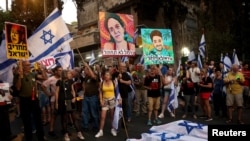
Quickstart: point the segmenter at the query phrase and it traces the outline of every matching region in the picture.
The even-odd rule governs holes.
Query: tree
[[[223,53],[223,54],[227,53],[232,54],[234,48],[236,49],[239,59],[243,61],[242,54],[247,47],[243,45],[245,42],[249,41],[245,39],[246,35],[245,34],[248,28],[243,27],[248,27],[249,31],[249,26],[244,26],[246,25],[244,21],[245,17],[243,16],[244,12],[242,4],[244,0],[234,0],[228,1],[224,0],[220,1],[216,0],[201,0],[200,5],[200,11],[197,13],[198,17],[199,27],[205,29],[206,42],[207,46],[208,56],[210,60],[214,60],[216,61],[220,60],[220,54]]]
[[[14,20],[14,19],[11,15],[9,11],[4,11],[0,9],[0,22],[1,20],[0,25],[0,34],[4,28],[4,22],[6,21],[13,22]]]
[[[28,34],[29,37],[35,29],[43,22],[45,18],[44,11],[44,1],[46,2],[46,13],[51,13],[54,9],[54,1],[51,0],[16,0],[12,2],[12,6],[11,16],[16,20],[13,22],[17,23],[22,24],[27,26]],[[57,0],[58,2],[58,7],[61,11],[62,9],[63,1],[59,0]],[[46,16],[48,16],[47,14]]]

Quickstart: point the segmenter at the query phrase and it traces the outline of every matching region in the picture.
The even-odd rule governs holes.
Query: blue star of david
[[[206,125],[198,123],[196,124],[198,125],[190,125],[187,123],[191,123],[193,122],[185,121],[183,123],[179,123],[178,125],[186,127],[186,129],[188,133],[189,134],[192,130],[196,128],[197,129],[204,129],[202,127]]]
[[[181,139],[179,138],[184,135],[179,134],[177,134],[174,136],[166,137],[166,134],[168,133],[159,133],[161,134],[156,134],[156,136],[160,136],[162,141],[166,141],[170,139],[172,140],[176,139],[175,140],[177,139]]]
[[[43,40],[45,45],[48,43],[51,43],[52,45],[52,40],[55,36],[51,33],[51,30],[47,31],[43,30],[43,34],[40,38]]]

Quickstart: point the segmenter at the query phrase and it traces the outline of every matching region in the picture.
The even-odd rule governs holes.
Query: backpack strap
[[[114,81],[111,80],[114,88],[115,97],[116,95],[116,87]],[[100,90],[102,91],[103,85],[103,81],[101,81],[101,86]],[[103,92],[102,93],[103,95]]]

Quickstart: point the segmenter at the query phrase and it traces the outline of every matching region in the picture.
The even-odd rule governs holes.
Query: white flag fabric
[[[89,65],[93,65],[96,61],[95,56],[93,51],[92,50],[91,58],[89,62]]]
[[[176,74],[178,78],[180,75],[180,71],[181,63],[181,59],[179,59],[178,64],[177,71]]]
[[[28,39],[28,48],[31,54],[32,54],[32,58],[36,59],[33,61],[37,61],[46,56],[52,55],[52,56],[59,52],[61,52],[65,49],[60,46],[64,46],[68,44],[71,40],[72,42],[72,38],[68,29],[61,15],[61,12],[56,8],[35,31],[32,36]]]
[[[234,48],[233,55],[232,64],[236,64],[236,65],[240,66],[240,63],[237,56],[236,51]]]
[[[203,67],[202,62],[200,56],[202,55],[198,55],[198,66],[201,70]]]
[[[1,38],[0,53],[0,80],[1,80],[6,83],[10,83],[9,84],[11,87],[13,83],[13,70],[12,70],[13,68],[16,64],[16,60],[14,59],[8,59],[6,53],[6,46],[5,33],[4,31]]]
[[[188,57],[188,61],[195,61],[196,59],[194,51],[193,50],[189,53]]]
[[[142,55],[139,62],[141,65],[144,65],[144,55]]]
[[[169,96],[169,105],[168,103],[167,108],[169,112],[173,112],[177,107],[178,109],[178,100],[177,95],[176,91],[177,93],[175,86],[174,85],[174,81],[172,81],[171,84],[171,92]]]
[[[205,139],[199,138],[187,135],[180,134],[171,132],[161,132],[159,133],[144,133],[140,136],[142,136],[142,141],[208,141]]]
[[[225,68],[227,72],[231,69],[232,64],[231,60],[228,56],[228,55],[227,53],[224,57],[223,61],[224,67]]]
[[[203,33],[201,39],[199,46],[200,55],[204,58],[205,58],[205,44],[206,46],[205,37]]]
[[[221,53],[220,63],[221,62],[223,62],[223,54]]]
[[[157,126],[152,126],[147,133],[142,133],[140,139],[128,139],[125,141],[207,141],[208,139],[208,127],[207,125],[196,122],[193,122],[185,120],[177,120],[179,121],[174,121],[169,123]]]
[[[122,107],[123,106],[119,105],[119,99],[121,99],[119,90],[118,85],[117,79],[116,81],[115,79],[115,83],[116,87],[115,85],[116,103],[114,115],[114,118],[112,122],[112,125],[117,131],[119,126],[119,121],[123,115],[122,116],[123,112]]]
[[[121,62],[125,63],[126,62],[129,60],[127,56],[123,56],[121,59]]]
[[[165,132],[171,132],[179,134],[192,136],[197,138],[208,139],[208,126],[197,122],[195,122],[184,120],[180,120],[172,122],[166,124],[157,126],[153,126],[150,128],[150,132],[154,133]]]
[[[73,51],[69,51],[67,52],[59,53],[55,55],[56,61],[56,65],[62,66],[63,69],[73,69],[74,67],[74,55]]]

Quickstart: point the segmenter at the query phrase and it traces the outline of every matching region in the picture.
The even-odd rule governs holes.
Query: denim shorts
[[[39,91],[39,96],[40,106],[41,108],[45,107],[49,105],[49,98],[43,91]]]

